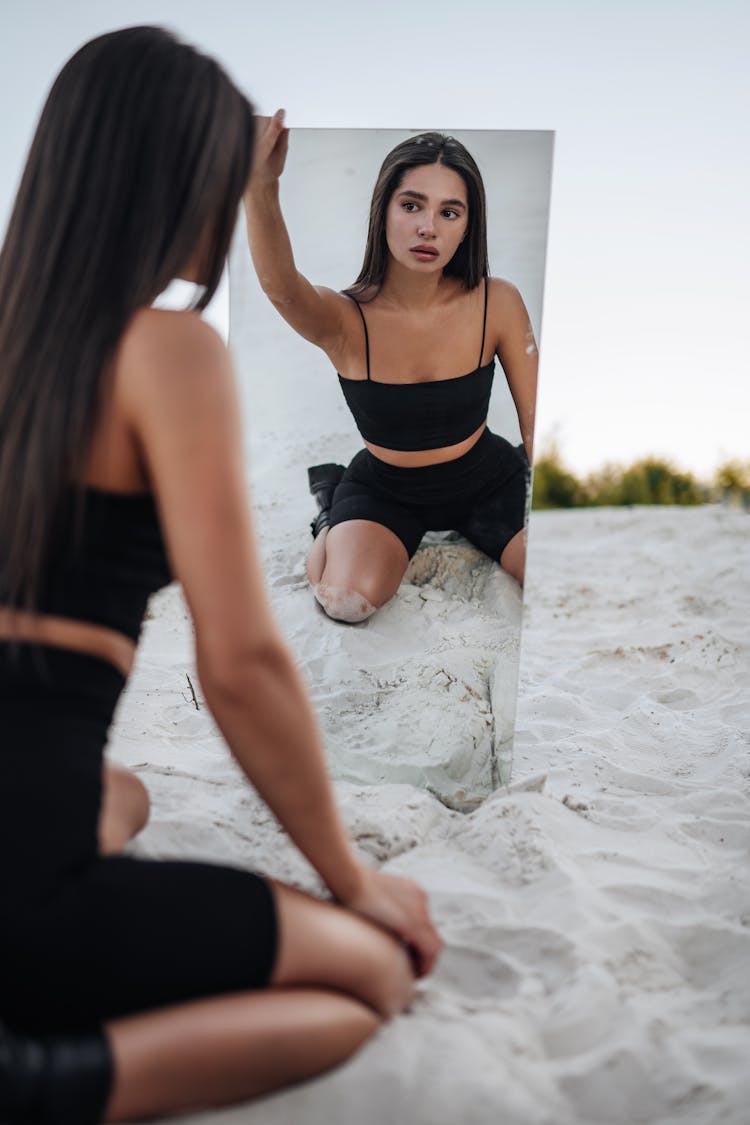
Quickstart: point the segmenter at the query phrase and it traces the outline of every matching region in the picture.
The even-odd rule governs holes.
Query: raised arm
[[[528,313],[519,292],[511,283],[498,279],[491,279],[488,312],[489,325],[495,336],[497,353],[504,369],[516,409],[521,434],[529,463],[533,461],[533,443],[538,365],[538,352]]]
[[[245,209],[250,250],[257,275],[263,290],[280,313],[298,333],[327,352],[338,350],[342,338],[347,299],[329,288],[313,286],[296,268],[291,243],[281,210],[279,196],[279,179],[283,171],[288,147],[288,130],[284,125],[283,111],[278,111],[272,118],[258,117],[252,176],[245,194]]]
[[[235,758],[282,825],[338,900],[388,927],[416,948],[424,972],[430,968],[439,947],[422,892],[412,883],[372,871],[358,863],[336,807],[312,710],[291,656],[281,638],[268,603],[251,525],[234,382],[228,353],[218,335],[195,314],[146,310],[138,313],[126,335],[118,363],[125,383],[124,406],[155,494],[171,563],[183,587],[195,627],[197,666],[206,701]]]

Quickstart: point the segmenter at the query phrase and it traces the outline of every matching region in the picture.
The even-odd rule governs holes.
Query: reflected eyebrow
[[[425,194],[409,189],[399,192],[399,198],[404,197],[410,197],[418,200],[422,202],[427,202],[428,198]],[[448,199],[442,201],[441,206],[450,206],[466,208],[466,204],[462,201],[458,199]]]

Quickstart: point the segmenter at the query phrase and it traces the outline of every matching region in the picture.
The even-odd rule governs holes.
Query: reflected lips
[[[420,245],[410,248],[410,252],[421,261],[429,261],[433,260],[438,256],[438,252],[435,248],[428,245]]]

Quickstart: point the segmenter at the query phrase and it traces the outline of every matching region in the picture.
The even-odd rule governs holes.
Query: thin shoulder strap
[[[484,301],[483,326],[482,338],[479,356],[478,368],[482,367],[482,359],[484,351],[486,332],[487,306],[488,304],[488,278],[485,276]]]
[[[347,294],[357,307],[363,324],[366,350],[366,358],[367,380],[371,380],[370,369],[370,357],[369,338],[367,326],[363,311],[359,302],[352,295],[347,293]]]

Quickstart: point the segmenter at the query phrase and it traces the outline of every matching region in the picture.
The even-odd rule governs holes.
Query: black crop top
[[[151,493],[120,493],[86,487],[83,491],[83,505],[79,536],[74,533],[75,521],[72,493],[63,507],[42,588],[39,610],[43,613],[80,620],[114,629],[137,641],[149,596],[173,580],[163,541],[155,501]]]
[[[361,380],[339,377],[341,387],[358,429],[364,439],[382,447],[403,451],[427,450],[458,444],[477,430],[487,417],[494,372],[494,359],[463,376],[446,379],[404,383],[385,383],[371,379],[369,339],[366,321],[360,304],[355,299],[364,327],[366,351],[367,379]],[[484,313],[482,339],[479,356],[480,365],[485,343],[487,303],[487,282],[485,278]]]

